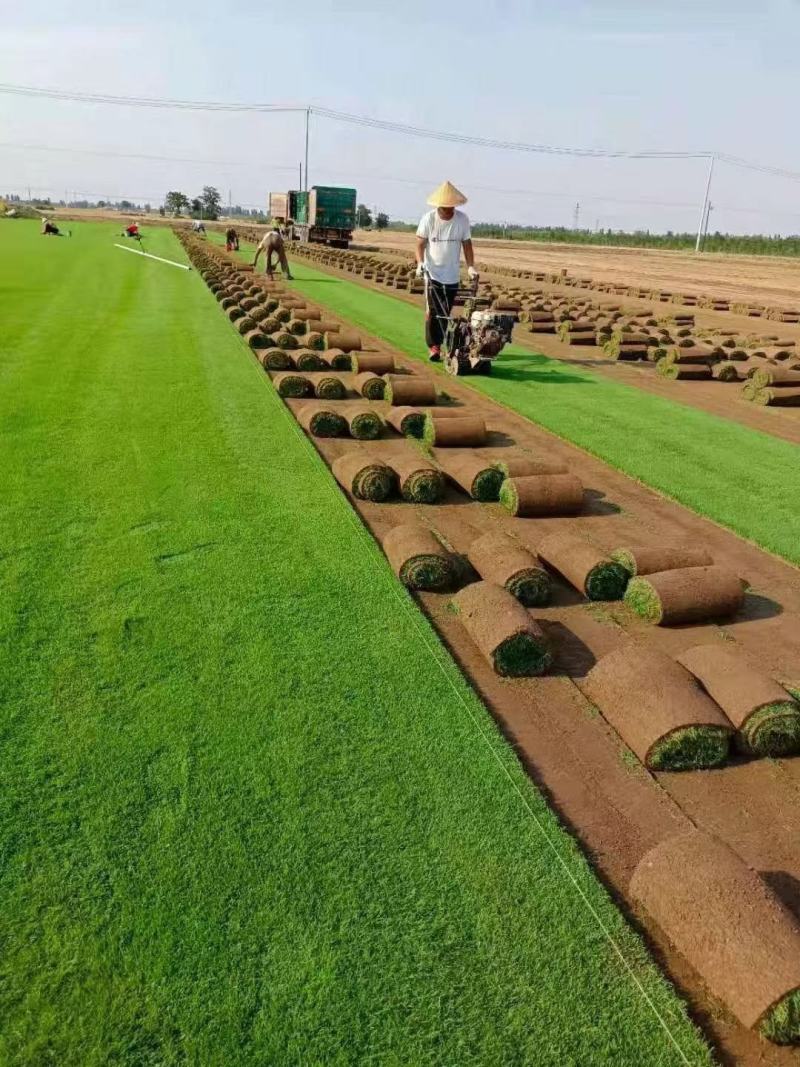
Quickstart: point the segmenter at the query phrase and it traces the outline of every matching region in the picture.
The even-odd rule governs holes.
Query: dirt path
[[[555,271],[565,268],[572,274],[624,284],[666,289],[681,292],[699,292],[736,300],[790,308],[800,306],[800,260],[785,257],[734,255],[709,253],[698,256],[689,252],[475,239],[477,258],[501,266],[538,270]],[[414,234],[394,231],[358,231],[354,240],[380,249],[395,248],[411,252],[414,246]]]

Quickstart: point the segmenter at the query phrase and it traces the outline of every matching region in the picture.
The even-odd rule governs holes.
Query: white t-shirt
[[[416,233],[418,237],[428,238],[424,258],[424,264],[432,279],[443,284],[458,284],[460,275],[460,260],[462,243],[471,239],[469,219],[463,212],[456,210],[451,220],[445,220],[439,217],[437,209],[433,209],[422,217]]]

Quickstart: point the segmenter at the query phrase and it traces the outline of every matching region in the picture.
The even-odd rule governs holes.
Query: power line
[[[258,167],[262,170],[277,170],[294,172],[296,168],[292,165],[278,165],[264,166],[256,162],[239,161],[207,160],[184,157],[176,157],[95,149],[52,146],[48,145],[26,144],[18,144],[10,142],[0,142],[0,148],[18,149],[29,151],[41,151],[50,153],[92,155],[100,157],[137,159],[149,161],[182,163],[207,166]]]

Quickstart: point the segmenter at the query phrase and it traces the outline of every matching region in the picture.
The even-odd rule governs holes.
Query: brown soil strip
[[[631,879],[630,892],[712,991],[747,1028],[764,1025],[772,1009],[800,986],[800,925],[759,875],[723,842],[707,833],[693,830],[667,839],[644,856]]]

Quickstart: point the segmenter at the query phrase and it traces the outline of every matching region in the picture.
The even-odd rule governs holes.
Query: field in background
[[[5,1063],[155,1064],[380,1063],[684,1063],[561,868],[559,855],[635,966],[636,975],[692,1063],[708,1063],[708,1054],[675,998],[549,811],[423,618],[412,604],[198,276],[113,249],[116,226],[79,226],[72,239],[40,238],[35,223],[3,229],[4,349],[0,397],[8,461],[3,465],[0,636],[2,908],[0,912],[0,1058]],[[146,248],[169,258],[185,259],[169,230],[148,230]]]

